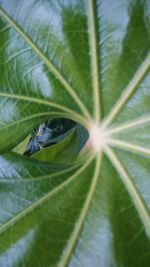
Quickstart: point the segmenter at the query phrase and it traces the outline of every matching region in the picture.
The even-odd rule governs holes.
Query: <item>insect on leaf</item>
[[[92,0],[46,1],[0,0],[0,158],[0,266],[5,267],[46,267],[53,266],[86,267],[90,266],[99,267],[121,266],[126,267],[149,267],[150,259],[150,77],[149,73],[150,65],[150,0],[114,0]],[[84,131],[78,131],[76,140],[72,138],[61,146],[62,150],[58,153],[58,146],[54,147],[55,160],[50,162],[44,162],[12,152],[30,133],[49,118],[59,118],[70,119],[88,131],[89,138],[84,148]],[[80,143],[81,156],[76,160],[71,156]]]

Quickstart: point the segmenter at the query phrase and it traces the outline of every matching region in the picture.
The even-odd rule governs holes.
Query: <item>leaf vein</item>
[[[131,152],[135,153],[136,152],[140,154],[141,155],[143,155],[150,156],[150,149],[137,145],[129,143],[128,142],[116,139],[112,139],[110,138],[107,140],[110,145],[120,147],[130,151]]]
[[[95,117],[96,121],[99,122],[100,118],[100,94],[99,92],[100,88],[99,69],[98,59],[97,42],[96,29],[95,12],[95,8],[94,6],[96,1],[90,0],[88,0],[88,11],[89,17],[88,15],[89,33],[89,42],[91,50],[91,64],[92,80],[93,92]]]
[[[145,59],[133,77],[127,86],[123,91],[123,93],[112,109],[109,114],[103,122],[103,123],[102,127],[104,128],[110,124],[115,118],[120,111],[129,99],[133,93],[134,93],[138,86],[142,81],[146,75],[150,67],[150,53]]]
[[[76,103],[85,116],[86,118],[90,118],[90,115],[87,109],[78,96],[75,92],[71,85],[68,82],[55,66],[46,56],[40,49],[32,40],[21,28],[21,27],[17,25],[15,21],[1,8],[0,9],[0,16],[2,16],[11,26],[23,39],[33,50],[38,56],[47,66],[51,72],[55,75],[66,90]]]
[[[107,146],[105,148],[105,152],[108,157],[117,171],[129,194],[135,206],[137,211],[140,218],[143,223],[146,232],[150,237],[150,215],[148,209],[144,200],[138,191],[138,190],[130,177],[127,173],[119,160],[115,154],[112,150],[112,149]]]
[[[91,203],[92,199],[97,183],[99,176],[100,167],[102,154],[100,150],[100,153],[97,155],[95,169],[93,177],[90,188],[88,193],[83,207],[79,216],[79,218],[77,222],[73,232],[72,235],[69,240],[66,248],[65,253],[60,260],[58,267],[65,267],[68,263],[71,256],[71,254],[77,241],[82,228],[85,220],[85,218],[87,215],[89,207]]]
[[[0,227],[0,234],[5,231],[10,227],[16,223],[26,215],[33,211],[33,209],[37,208],[38,207],[48,200],[51,197],[56,194],[66,186],[72,182],[77,176],[78,175],[89,165],[93,158],[93,153],[89,158],[84,165],[83,165],[70,177],[64,182],[60,185],[55,188],[51,191],[49,192],[31,205],[29,206],[21,212],[7,222],[1,226]]]
[[[54,107],[66,112],[67,112],[67,115],[72,115],[72,120],[73,118],[79,120],[79,122],[81,122],[85,127],[89,127],[88,126],[86,119],[84,118],[76,112],[75,112],[68,108],[59,104],[51,102],[52,101],[31,97],[32,96],[15,95],[7,93],[0,92],[0,96],[5,97],[11,98],[14,99],[18,99],[18,100],[34,102],[34,103],[41,104]]]

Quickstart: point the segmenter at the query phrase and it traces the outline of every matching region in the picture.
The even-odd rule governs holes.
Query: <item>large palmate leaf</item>
[[[0,159],[0,267],[46,267],[50,266],[99,267],[148,267],[150,262],[150,106],[150,77],[149,73],[150,59],[149,49],[150,43],[150,0],[107,0],[103,1],[97,0],[44,0],[0,0]],[[89,139],[79,158],[75,152],[80,150],[85,140],[84,131],[79,131],[75,133],[78,138],[73,137],[51,148],[49,163],[38,161],[41,157],[28,158],[11,151],[27,137],[34,128],[48,119],[57,117],[72,119],[87,129],[89,133]]]

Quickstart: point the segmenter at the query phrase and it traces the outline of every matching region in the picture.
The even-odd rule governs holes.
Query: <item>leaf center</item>
[[[89,143],[92,148],[95,152],[98,152],[103,149],[107,142],[107,135],[105,129],[100,126],[94,123],[92,123],[89,130]]]

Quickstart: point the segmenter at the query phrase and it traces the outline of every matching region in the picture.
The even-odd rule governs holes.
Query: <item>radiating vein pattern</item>
[[[0,0],[0,143],[0,150],[8,153],[0,155],[0,267],[6,266],[9,259],[8,267],[15,266],[80,266],[85,267],[89,266],[100,267],[107,266],[142,267],[149,267],[150,258],[149,249],[150,227],[149,161],[150,155],[149,141],[150,117],[149,92],[150,77],[148,73],[150,67],[149,40],[149,31],[147,15],[147,1],[99,0],[77,1],[50,1]],[[41,161],[33,156],[29,158],[10,151],[15,147],[41,123],[54,116],[60,118],[67,118],[75,121],[79,124],[74,132],[74,139],[59,152],[55,143],[39,152],[44,154],[49,150],[51,154],[49,163]],[[79,131],[82,124],[89,133],[89,140],[79,153],[80,143],[83,143],[85,132]],[[74,151],[78,150],[73,159]]]
[[[87,110],[83,103],[81,102],[79,97],[78,97],[73,89],[68,82],[61,74],[54,65],[45,55],[40,49],[40,48],[36,46],[29,36],[20,28],[6,12],[1,8],[0,9],[0,15],[5,18],[5,19],[14,29],[23,39],[33,50],[39,57],[47,66],[52,73],[57,77],[60,82],[71,96],[77,104],[85,116],[85,117],[90,118],[89,112]]]
[[[76,243],[77,242],[81,231],[87,215],[90,205],[92,201],[93,195],[95,191],[96,187],[99,177],[100,172],[101,156],[101,152],[97,155],[95,169],[92,179],[91,184],[91,186],[88,193],[83,207],[81,211],[81,213],[75,227],[74,231],[71,236],[69,242],[68,242],[66,250],[61,260],[60,259],[59,267],[62,267],[67,265],[68,263]]]
[[[108,147],[106,147],[105,150],[106,153],[112,163],[116,169],[119,174],[121,179],[125,186],[138,212],[139,216],[145,227],[146,233],[147,231],[148,236],[150,236],[150,215],[147,207],[145,203],[132,180],[127,173],[119,160],[116,156],[114,152]]]
[[[131,96],[137,88],[138,86],[144,78],[148,71],[149,71],[150,67],[150,54],[149,54],[144,61],[140,67],[137,71],[132,79],[126,88],[125,88],[123,93],[120,98],[112,109],[110,113],[106,119],[105,119],[103,123],[103,127],[105,127],[113,121],[116,116],[120,111]]]
[[[66,112],[66,114],[70,114],[74,117],[75,121],[76,119],[80,121],[82,125],[83,124],[86,128],[87,126],[86,119],[83,119],[85,118],[79,115],[79,114],[68,108],[59,104],[55,103],[51,101],[40,99],[30,96],[25,96],[21,95],[13,94],[8,93],[0,92],[0,96],[3,97],[7,98],[20,100],[29,102],[34,103],[35,103],[52,107],[54,107],[59,110],[60,110],[61,114],[62,112]]]
[[[52,196],[57,193],[66,186],[78,176],[88,166],[92,160],[94,155],[92,154],[83,166],[82,166],[70,177],[64,182],[57,187],[55,188],[51,191],[46,194],[41,198],[34,203],[32,204],[21,212],[15,216],[10,220],[7,223],[3,224],[0,228],[0,233],[7,230],[8,228],[12,226],[16,223],[26,215],[31,212],[35,209],[41,205],[46,201]]]

